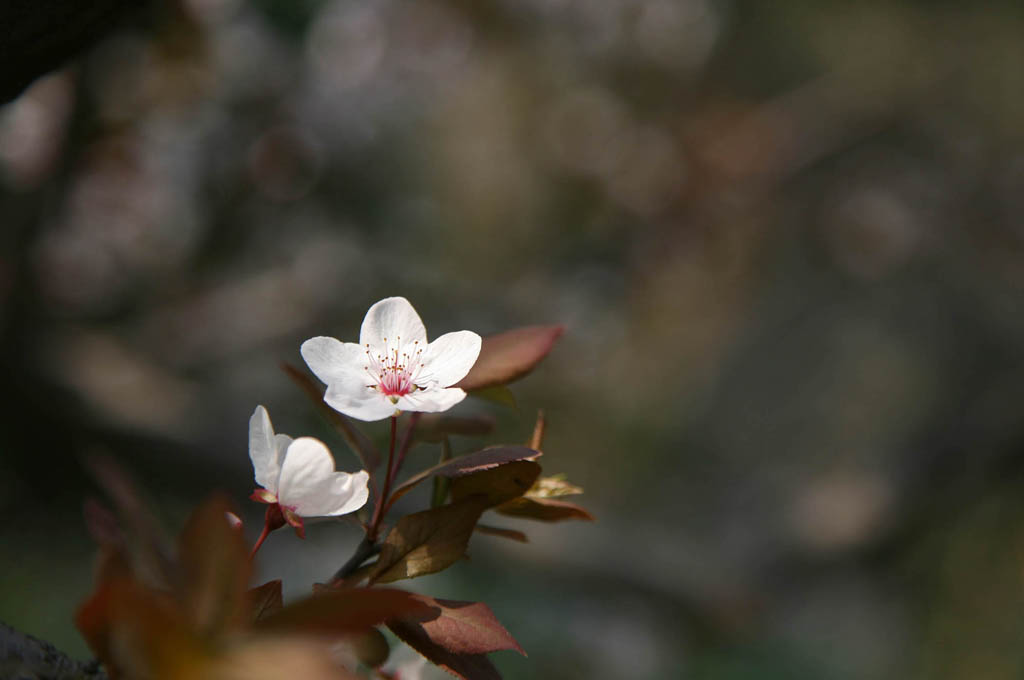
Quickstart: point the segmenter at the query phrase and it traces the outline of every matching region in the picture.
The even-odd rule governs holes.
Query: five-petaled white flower
[[[324,401],[340,413],[365,421],[380,420],[404,411],[438,412],[447,410],[464,399],[466,394],[461,388],[450,387],[466,376],[477,360],[481,346],[481,336],[468,330],[446,333],[428,344],[425,327],[412,305],[403,297],[390,297],[375,303],[368,311],[362,323],[359,344],[342,342],[332,337],[314,337],[301,344],[301,354],[313,373],[328,386]]]
[[[262,406],[258,406],[250,419],[249,432],[249,451],[255,473],[255,480],[260,487],[252,495],[253,500],[279,506],[283,518],[302,536],[304,532],[301,517],[335,516],[353,512],[365,504],[368,497],[368,474],[365,470],[353,474],[335,471],[335,463],[326,445],[311,436],[295,439],[283,434],[275,434],[267,410]]]

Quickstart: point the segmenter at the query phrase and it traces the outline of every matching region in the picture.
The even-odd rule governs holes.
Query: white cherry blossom
[[[342,342],[332,337],[313,337],[302,344],[301,353],[309,368],[328,387],[324,399],[335,410],[359,420],[370,421],[383,419],[403,411],[439,412],[447,410],[464,399],[466,394],[463,390],[452,386],[466,376],[477,360],[481,346],[481,336],[468,330],[446,333],[428,344],[425,327],[412,305],[404,297],[390,297],[375,303],[368,311],[362,323],[359,344]]]
[[[250,419],[249,432],[249,453],[254,467],[256,483],[260,486],[252,495],[253,500],[278,505],[285,520],[302,534],[302,517],[337,516],[355,511],[366,503],[368,496],[368,473],[362,470],[353,474],[335,471],[335,463],[327,446],[317,439],[310,437],[292,438],[283,434],[275,434],[267,410],[262,406],[258,406]]]

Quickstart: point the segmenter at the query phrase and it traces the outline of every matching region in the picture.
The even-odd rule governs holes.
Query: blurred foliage
[[[118,30],[66,69],[43,78],[0,112],[0,283],[5,446],[0,462],[0,619],[83,655],[70,610],[88,592],[90,548],[80,521],[82,454],[105,450],[133,469],[171,515],[218,486],[240,497],[251,490],[244,426],[255,402],[266,403],[289,431],[314,433],[342,449],[278,368],[311,335],[353,336],[368,302],[396,293],[410,298],[436,333],[466,327],[486,334],[528,324],[566,324],[566,335],[540,372],[513,387],[522,417],[482,402],[462,409],[496,414],[503,441],[527,441],[536,407],[548,413],[547,447],[601,520],[566,533],[529,525],[527,547],[484,535],[471,540],[474,569],[451,568],[428,586],[438,596],[487,601],[531,656],[497,660],[507,678],[1020,677],[1024,460],[1024,21],[1019,3],[640,0],[344,1],[187,0],[149,27]],[[313,526],[305,558],[284,540],[264,552],[309,583],[352,550]],[[424,443],[409,455],[420,468],[437,461],[437,446]]]

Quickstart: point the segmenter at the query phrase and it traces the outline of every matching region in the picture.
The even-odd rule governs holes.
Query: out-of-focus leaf
[[[94,456],[88,460],[88,466],[99,484],[113,503],[126,539],[127,546],[138,568],[167,586],[173,586],[178,580],[178,574],[172,558],[171,542],[127,473],[111,459],[103,456]]]
[[[480,524],[478,523],[475,528],[476,532],[489,535],[501,537],[527,544],[529,540],[526,534],[520,531],[516,530]]]
[[[452,479],[451,496],[453,503],[474,497],[482,500],[486,507],[493,507],[523,495],[529,490],[541,472],[541,466],[532,460],[520,460],[501,466]]]
[[[515,410],[518,408],[517,401],[513,392],[507,386],[501,385],[495,385],[488,387],[474,390],[469,394],[473,397],[497,404]]]
[[[519,328],[483,338],[480,355],[472,369],[456,386],[468,391],[472,391],[496,385],[505,385],[526,375],[550,352],[555,342],[564,332],[564,326],[533,326]]]
[[[256,636],[212,658],[202,670],[202,674],[180,676],[180,680],[199,678],[203,680],[359,680],[359,676],[346,671],[339,663],[330,644],[326,641],[305,638]]]
[[[136,582],[125,562],[117,566],[107,565],[101,572],[96,591],[76,612],[75,623],[92,650],[104,665],[111,679],[195,677],[193,672],[203,664],[205,656],[203,645],[190,629],[175,601],[168,593],[155,590]]]
[[[513,650],[526,655],[518,643],[498,621],[486,604],[443,600],[419,596],[433,607],[433,613],[420,617],[393,621],[387,625],[397,636],[437,665],[455,675],[468,680],[500,680],[500,676],[485,654],[501,650]]]
[[[520,497],[502,504],[496,508],[497,512],[505,515],[531,519],[548,522],[554,522],[574,519],[590,521],[594,521],[595,517],[588,511],[580,506],[573,503],[547,498],[538,498]]]
[[[476,473],[517,461],[534,460],[540,456],[540,452],[521,446],[493,446],[436,465],[415,475],[396,487],[388,503],[388,508],[399,498],[421,482],[433,476],[439,476],[452,479]]]
[[[381,632],[374,627],[366,631],[352,635],[345,641],[358,661],[368,667],[373,668],[379,667],[386,662],[390,653],[390,647],[387,640]]]
[[[250,570],[244,538],[228,521],[227,516],[231,506],[225,497],[215,496],[198,507],[189,518],[179,537],[179,560],[182,582],[181,605],[196,629],[203,635],[215,637],[243,623],[246,616],[246,591]]]
[[[446,568],[463,557],[475,524],[486,507],[481,499],[473,498],[402,517],[388,535],[383,544],[376,568],[369,578],[370,583],[385,583],[436,572]]]
[[[420,417],[414,432],[415,439],[426,442],[439,443],[449,436],[454,435],[477,437],[488,435],[494,430],[496,423],[495,418],[488,414],[482,414],[467,416],[456,416],[444,414],[425,414]]]
[[[282,584],[281,579],[275,579],[247,591],[246,596],[250,622],[255,622],[267,617],[279,611],[283,607]]]
[[[325,390],[319,387],[311,376],[287,362],[281,364],[282,369],[309,398],[314,404],[323,416],[339,433],[359,459],[364,469],[372,471],[376,469],[380,462],[380,455],[375,445],[347,416],[336,411],[326,404],[323,398]]]
[[[112,547],[124,547],[125,539],[116,516],[104,506],[94,499],[87,499],[83,508],[86,526],[90,535],[98,545]]]
[[[406,591],[386,588],[350,588],[325,590],[316,595],[286,606],[255,623],[254,630],[258,632],[318,633],[345,634],[363,631],[397,617],[418,616],[424,613],[426,605]]]

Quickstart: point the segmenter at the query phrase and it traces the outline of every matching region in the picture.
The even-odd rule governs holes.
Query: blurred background
[[[466,328],[485,334],[527,324],[565,323],[568,332],[539,370],[514,386],[519,411],[468,400],[459,411],[495,413],[501,441],[524,441],[541,406],[549,419],[544,471],[566,473],[600,521],[545,526],[504,518],[487,521],[528,532],[528,546],[478,534],[468,562],[408,585],[443,598],[486,601],[531,655],[494,654],[506,678],[1020,678],[1024,668],[1024,10],[1017,2],[805,2],[798,0],[183,0],[122,22],[64,67],[40,78],[0,110],[0,329],[3,407],[0,411],[0,619],[86,659],[70,616],[90,589],[92,546],[81,519],[81,501],[95,491],[80,461],[95,452],[113,456],[135,475],[173,527],[196,501],[218,487],[234,493],[252,530],[263,509],[244,500],[252,488],[246,421],[258,402],[267,406],[279,431],[324,437],[344,470],[358,465],[279,368],[313,334],[355,340],[365,309],[382,296],[405,295],[418,308],[431,335]],[[320,524],[305,543],[281,531],[263,548],[263,577],[283,576],[291,597],[333,573],[359,538],[351,525]],[[409,467],[433,464],[437,449],[424,445],[410,454]],[[386,426],[376,422],[366,432],[383,440]]]

